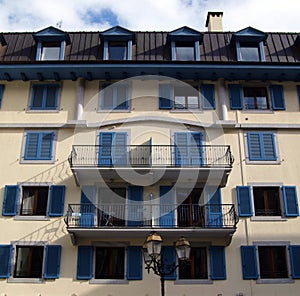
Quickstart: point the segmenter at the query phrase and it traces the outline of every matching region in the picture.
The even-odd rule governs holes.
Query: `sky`
[[[17,32],[24,31],[35,32],[50,26],[58,27],[66,31],[101,31],[119,25],[133,31],[172,31],[185,25],[200,31],[206,31],[205,22],[208,11],[223,11],[223,31],[238,31],[249,26],[265,32],[300,32],[299,12],[300,8],[300,0],[52,0],[48,1],[34,0],[0,0],[0,32]]]

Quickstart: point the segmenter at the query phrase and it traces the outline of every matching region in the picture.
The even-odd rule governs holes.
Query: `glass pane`
[[[199,107],[198,97],[196,96],[188,96],[187,98],[188,104],[188,108],[191,109],[198,109]]]
[[[192,46],[176,46],[176,60],[183,61],[194,61],[195,59],[194,51],[194,47]]]
[[[103,102],[103,109],[112,109],[113,107],[113,87],[109,86],[107,86],[102,90]]]
[[[123,45],[110,45],[109,48],[109,60],[126,60],[126,48],[125,44]]]
[[[33,213],[34,207],[35,193],[34,189],[30,188],[23,188],[23,200],[21,210],[21,215],[32,215]]]
[[[41,278],[42,276],[43,254],[44,247],[29,247],[17,246],[16,253],[16,261],[14,273],[14,277],[19,278]]]
[[[240,49],[241,53],[241,60],[244,61],[260,61],[259,51],[258,47],[244,46],[241,45]]]
[[[35,214],[38,215],[46,215],[47,206],[48,198],[48,187],[42,187],[37,189],[38,195],[37,201],[36,204],[36,209]]]
[[[186,108],[185,97],[186,96],[175,96],[175,109],[184,109]]]
[[[258,216],[280,216],[281,214],[281,210],[279,196],[279,188],[277,187],[254,187],[253,190],[254,199],[255,215]]]
[[[116,94],[116,104],[115,109],[126,109],[127,107],[127,87],[124,85],[119,85],[115,88]]]
[[[60,47],[43,47],[42,52],[41,60],[59,60],[60,56]]]

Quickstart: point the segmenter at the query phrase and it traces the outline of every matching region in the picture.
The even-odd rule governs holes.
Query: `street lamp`
[[[155,274],[160,276],[161,284],[161,296],[165,296],[165,276],[172,274],[179,266],[175,261],[171,264],[165,265],[163,254],[161,253],[162,243],[163,241],[160,235],[153,231],[147,238],[143,246],[143,251],[144,261],[146,266],[145,268],[149,273],[151,268]],[[182,238],[178,239],[175,245],[176,251],[177,256],[180,262],[187,263],[189,260],[191,247],[189,242],[184,237],[180,237]]]

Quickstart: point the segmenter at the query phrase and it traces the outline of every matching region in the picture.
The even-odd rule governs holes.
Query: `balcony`
[[[75,238],[86,237],[92,238],[103,237],[116,237],[120,238],[137,237],[145,237],[150,231],[159,230],[159,233],[165,237],[179,236],[183,235],[191,237],[212,238],[224,239],[229,244],[232,236],[236,229],[238,218],[233,204],[208,204],[204,205],[194,204],[182,204],[176,205],[172,204],[126,203],[121,204],[69,204],[67,214],[65,220],[68,232]]]
[[[69,160],[70,166],[73,172],[77,185],[83,185],[101,181],[101,177],[104,181],[109,180],[123,181],[120,175],[127,174],[130,176],[134,170],[136,173],[134,179],[136,182],[140,178],[149,178],[148,172],[155,179],[161,177],[165,180],[177,180],[179,175],[185,180],[195,180],[204,184],[209,176],[216,179],[221,186],[225,186],[230,171],[233,163],[233,157],[230,150],[230,146],[226,145],[194,145],[194,146],[158,145],[74,145]]]

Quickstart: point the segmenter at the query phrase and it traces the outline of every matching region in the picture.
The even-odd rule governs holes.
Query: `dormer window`
[[[173,61],[200,61],[200,51],[199,46],[202,41],[203,37],[201,33],[188,27],[183,27],[174,31],[173,31],[168,34],[168,39],[171,45],[171,56]]]
[[[237,61],[265,61],[264,47],[264,43],[268,35],[251,27],[242,30],[234,34],[233,33],[232,42],[235,43],[237,56]]]
[[[70,43],[68,34],[60,30],[53,27],[49,27],[45,29],[38,32],[34,34],[34,38],[37,43],[36,60],[47,61],[60,60],[64,59],[65,46]]]
[[[132,46],[134,34],[130,31],[119,26],[117,26],[112,28],[101,33],[101,38],[103,41],[103,60],[132,60]]]

